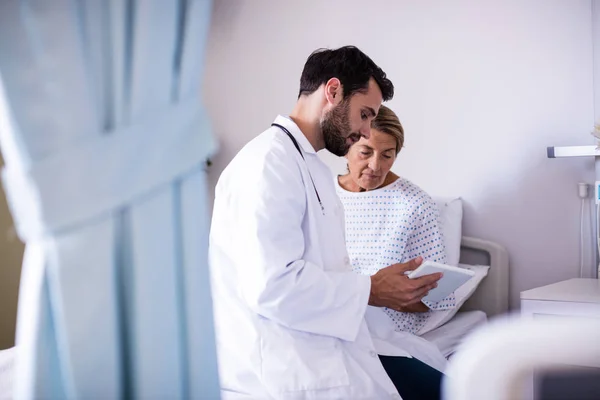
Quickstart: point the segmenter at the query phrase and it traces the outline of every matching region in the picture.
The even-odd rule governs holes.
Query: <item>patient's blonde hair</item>
[[[389,108],[382,104],[376,117],[371,123],[371,128],[390,135],[393,136],[396,141],[396,154],[398,154],[402,148],[404,143],[404,130],[396,114]]]

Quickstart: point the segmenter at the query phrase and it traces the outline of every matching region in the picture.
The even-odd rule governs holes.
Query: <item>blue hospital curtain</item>
[[[219,398],[219,393],[207,259],[208,225],[205,167],[207,157],[216,149],[200,99],[201,81],[211,8],[210,0],[1,0],[0,5],[0,143],[5,162],[2,179],[19,236],[26,244],[19,300],[15,398],[103,398]]]

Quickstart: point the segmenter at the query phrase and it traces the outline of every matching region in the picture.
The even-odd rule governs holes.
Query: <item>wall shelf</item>
[[[547,147],[547,157],[550,158],[575,157],[589,156],[600,157],[600,150],[597,146],[591,145],[585,146],[555,146]]]

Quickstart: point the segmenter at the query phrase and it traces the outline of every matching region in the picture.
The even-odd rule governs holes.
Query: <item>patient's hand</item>
[[[405,311],[406,307],[416,305],[420,303],[422,298],[426,296],[429,291],[437,286],[437,281],[442,277],[441,273],[432,274],[413,279],[409,279],[405,274],[406,271],[410,271],[416,269],[422,262],[422,258],[419,257],[406,263],[395,264],[380,270],[371,277],[371,289],[369,301],[369,305],[380,307],[387,307],[399,311]]]

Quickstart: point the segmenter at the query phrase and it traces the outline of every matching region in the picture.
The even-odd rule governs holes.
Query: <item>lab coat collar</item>
[[[305,153],[310,153],[315,154],[316,152],[314,148],[300,129],[292,119],[286,116],[278,115],[274,122],[287,128],[297,141],[302,148]]]

